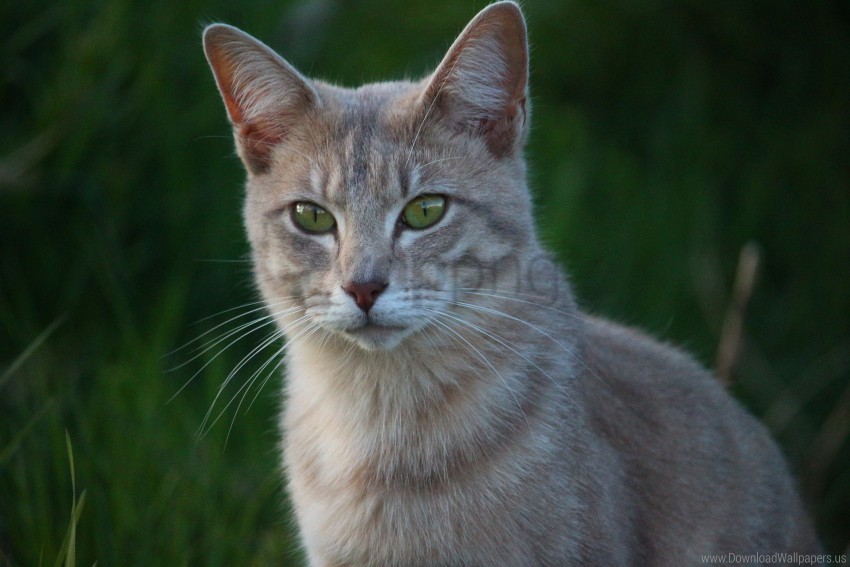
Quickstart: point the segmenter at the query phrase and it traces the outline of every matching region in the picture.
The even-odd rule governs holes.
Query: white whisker
[[[222,416],[244,389],[250,385],[268,364],[278,356],[282,349],[274,354],[240,387],[214,419],[210,422],[213,409],[226,388],[240,370],[246,365],[257,355],[269,346],[283,337],[285,332],[277,330],[246,354],[229,373],[219,388],[199,428],[199,437],[206,435]],[[308,316],[304,315],[286,326],[286,330],[288,331],[308,320]],[[242,402],[238,405],[236,410],[237,414]]]
[[[521,357],[550,380],[552,384],[563,392],[565,388],[549,374],[533,361],[517,349],[513,347],[497,334],[456,316],[446,313],[439,313],[445,317],[448,317],[463,325],[468,327],[476,331],[486,339],[494,341]]]
[[[438,319],[443,314],[439,312],[432,322],[439,325],[459,338],[491,369],[502,382],[507,390],[513,398],[522,416],[526,423],[530,428],[530,424],[520,403],[513,390],[491,362],[473,345],[462,335],[453,329],[446,323]]]
[[[438,163],[455,160],[463,159],[463,156],[455,156],[453,157],[447,157],[433,160],[424,164],[419,165],[415,166],[419,169]]]
[[[223,326],[236,320],[256,312],[270,309],[279,305],[293,301],[292,299],[285,299],[271,303],[266,303],[261,300],[259,301],[251,302],[224,310],[216,314],[205,317],[196,323],[200,323],[228,312],[250,306],[261,304],[261,306],[232,317],[223,322],[216,325],[188,342],[165,354],[164,357],[172,356],[178,352],[185,349],[199,340]],[[175,368],[181,368],[185,363]],[[190,352],[196,352],[196,349]]]
[[[538,302],[514,298],[501,294],[509,294],[518,295],[523,297],[545,299],[542,296],[509,291],[483,288],[461,288],[455,291],[462,293],[484,296],[527,304],[568,316],[569,317],[584,321],[585,319],[576,314],[555,308]],[[483,293],[486,291],[492,293]]]
[[[288,345],[293,344],[294,341],[300,340],[304,334],[312,329],[314,331],[321,326],[317,323],[312,323],[311,325],[300,331],[290,338],[286,339],[285,343],[283,346],[274,356],[284,355],[279,360],[266,375],[262,382],[257,386],[255,395],[254,396],[246,409],[246,413],[252,407],[260,393],[271,378],[282,365],[285,361]]]
[[[572,352],[573,350],[560,342],[545,331],[529,322],[498,310],[491,308],[461,301],[452,301],[451,303],[458,306],[465,307],[475,310],[492,314],[518,322],[531,328],[548,338],[553,342],[568,352]]]
[[[575,353],[574,349],[567,346],[556,339],[550,334],[539,327],[529,322],[498,310],[466,302],[456,301],[449,301],[449,303],[481,312],[489,313],[494,315],[512,320],[527,326],[544,336],[563,349],[564,352],[573,360],[577,362],[583,367],[592,375],[599,379],[602,379],[594,370],[587,366],[585,362]]]
[[[290,314],[300,308],[295,307],[286,309],[280,312],[268,315],[255,319],[221,335],[216,339],[205,344],[203,350],[188,360],[171,370],[180,368],[200,357],[231,337],[238,334],[239,335],[222,348],[213,356],[180,387],[169,399],[166,403],[170,403],[175,398],[206,368],[215,360],[233,345],[258,330],[274,322],[278,316]]]
[[[199,428],[199,436],[203,436],[209,429],[207,426],[213,411],[214,407],[237,372],[247,364],[253,357],[276,341],[280,339],[282,335],[281,331],[277,330],[263,340],[241,359],[239,363],[231,370],[224,380],[219,386],[218,390]],[[210,427],[216,423],[224,411],[228,408],[233,401],[233,397],[211,424]]]
[[[225,450],[231,434],[239,411],[251,386],[257,379],[264,369],[285,351],[283,346],[272,354],[251,376],[243,385],[239,387],[225,407],[221,411],[214,421],[210,425],[207,431],[209,431],[232,404],[241,391],[243,392],[239,402],[233,413],[233,417],[230,424],[225,439],[224,446]],[[274,337],[277,341],[283,334],[279,334]]]

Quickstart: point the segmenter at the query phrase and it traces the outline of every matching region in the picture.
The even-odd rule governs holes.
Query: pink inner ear
[[[212,26],[205,31],[204,48],[221,94],[230,120],[233,126],[239,154],[249,171],[255,173],[265,172],[270,165],[270,157],[275,146],[283,142],[288,129],[306,109],[315,97],[313,90],[297,72],[265,46],[239,30],[225,26]]]
[[[205,44],[205,51],[224,102],[229,118],[234,125],[243,123],[243,114],[235,97],[233,76],[235,71],[235,65],[231,58],[226,55],[218,44],[213,43]]]
[[[235,124],[240,152],[247,166],[252,173],[261,173],[267,171],[271,164],[271,154],[275,146],[282,142],[284,135],[284,125],[268,120],[259,119],[249,123]]]
[[[243,117],[240,109],[238,105],[230,93],[223,96],[228,115],[230,119],[233,124],[243,124]]]

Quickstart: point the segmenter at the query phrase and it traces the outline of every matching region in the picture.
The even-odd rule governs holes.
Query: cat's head
[[[522,151],[529,125],[528,54],[524,20],[516,3],[502,1],[483,10],[464,29],[434,73],[419,82],[373,83],[353,90],[306,78],[264,44],[232,27],[216,24],[204,30],[204,48],[233,126],[237,148],[248,174],[245,221],[252,247],[257,280],[267,303],[292,337],[319,329],[347,337],[366,349],[392,348],[455,308],[458,290],[496,286],[500,278],[511,278],[519,257],[536,249]]]

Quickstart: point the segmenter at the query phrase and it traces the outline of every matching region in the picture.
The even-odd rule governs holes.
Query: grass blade
[[[72,485],[72,501],[70,519],[70,523],[53,567],[74,567],[76,564],[76,528],[84,508],[86,497],[86,491],[84,490],[78,499],[76,496],[76,489],[75,468],[72,444],[68,433],[66,430],[66,442],[70,468]]]
[[[37,336],[18,357],[17,357],[0,377],[0,390],[5,384],[11,377],[24,363],[50,336],[65,320],[68,314],[65,314],[56,319]]]

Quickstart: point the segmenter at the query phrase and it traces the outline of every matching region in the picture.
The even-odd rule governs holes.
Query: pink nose
[[[364,312],[368,312],[372,307],[380,294],[387,287],[387,283],[371,282],[364,283],[350,283],[342,287],[344,291],[354,299],[356,303]]]

